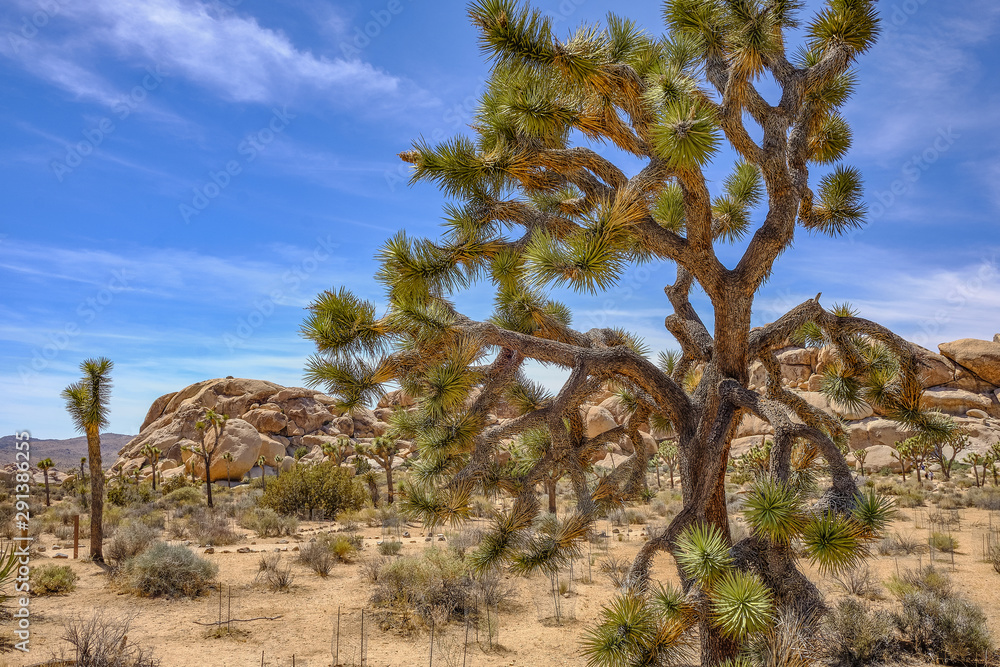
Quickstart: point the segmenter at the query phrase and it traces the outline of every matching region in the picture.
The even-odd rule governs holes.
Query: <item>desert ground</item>
[[[195,599],[132,596],[111,585],[106,569],[86,561],[86,541],[81,546],[81,559],[72,559],[72,541],[46,532],[39,534],[33,568],[56,563],[69,566],[77,576],[76,589],[66,594],[35,597],[31,603],[31,653],[0,652],[0,665],[34,665],[74,658],[74,647],[65,639],[67,624],[104,609],[108,617],[131,618],[127,641],[146,649],[165,666],[209,665],[228,667],[260,665],[335,665],[361,665],[362,609],[366,617],[363,664],[382,667],[432,664],[482,667],[586,664],[578,649],[581,636],[616,591],[610,573],[632,559],[648,534],[661,530],[678,507],[678,491],[664,487],[648,504],[637,504],[612,519],[601,521],[577,560],[559,572],[557,582],[542,574],[526,578],[504,573],[500,582],[511,590],[489,619],[482,613],[434,622],[432,647],[430,624],[415,615],[405,622],[372,602],[373,585],[365,573],[366,564],[380,558],[387,561],[437,550],[467,550],[473,548],[487,519],[475,519],[457,528],[436,528],[428,533],[418,522],[397,523],[386,529],[373,509],[341,517],[340,521],[302,521],[291,535],[263,538],[229,520],[238,537],[232,545],[209,547],[188,539],[170,539],[172,522],[182,522],[185,511],[164,511],[163,539],[186,546],[218,566],[217,585]],[[955,591],[985,610],[993,638],[1000,638],[1000,575],[984,557],[984,546],[996,542],[1000,524],[1000,511],[959,506],[963,490],[971,481],[960,472],[953,483],[924,483],[920,491],[924,505],[901,508],[887,535],[900,537],[907,549],[876,547],[866,565],[876,588],[860,592],[870,606],[891,608],[895,601],[882,584],[900,572],[932,562],[951,576]],[[357,535],[362,547],[345,562],[337,562],[325,578],[296,561],[299,550],[324,533]],[[274,591],[260,575],[263,556],[280,553],[280,568],[290,569],[292,581],[286,590]],[[834,577],[821,575],[803,558],[799,564],[821,589],[830,605],[850,593]],[[677,583],[679,579],[671,556],[664,554],[655,562],[654,579]],[[927,543],[934,532],[948,534],[958,541],[954,553],[929,549]],[[870,477],[875,487],[902,494],[898,476],[878,475]],[[220,512],[246,490],[217,491],[216,504]],[[401,541],[399,555],[379,556],[381,542]],[[570,508],[568,489],[560,488],[560,512]],[[738,508],[739,489],[732,484],[732,508]],[[744,530],[737,510],[733,517],[735,533]],[[913,504],[912,493],[898,496],[900,504]],[[231,624],[229,619],[261,619]],[[914,655],[898,658],[914,665]],[[129,521],[118,512],[119,526]]]

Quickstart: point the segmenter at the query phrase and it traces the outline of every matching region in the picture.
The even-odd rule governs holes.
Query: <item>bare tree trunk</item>
[[[557,514],[557,504],[556,499],[557,483],[555,479],[550,477],[546,479],[545,483],[548,497],[548,512],[551,514]]]
[[[392,461],[393,457],[390,456],[386,466],[387,490],[387,503],[391,505],[394,501],[394,488],[393,484]]]
[[[48,471],[46,468],[43,472],[45,485],[46,499],[46,507],[50,507],[50,495],[49,486]]]
[[[87,425],[86,430],[88,444],[89,466],[91,478],[91,517],[90,540],[90,557],[94,562],[103,563],[103,518],[104,496],[104,477],[100,445],[100,435],[97,427]]]
[[[207,506],[211,508],[214,507],[213,503],[211,474],[210,470],[211,462],[211,454],[207,452],[203,456],[206,469],[206,482]]]

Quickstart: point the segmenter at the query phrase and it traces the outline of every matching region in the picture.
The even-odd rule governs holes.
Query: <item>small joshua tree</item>
[[[222,455],[222,459],[226,462],[227,476],[226,474],[227,481],[231,480],[231,463],[233,462],[234,458],[231,452],[226,452]]]
[[[392,469],[393,461],[400,449],[398,442],[392,438],[381,436],[374,439],[372,445],[359,445],[357,449],[360,454],[374,459],[385,472],[387,484],[387,504],[393,504],[394,498],[393,473]]]
[[[46,507],[50,507],[50,492],[48,471],[55,466],[51,458],[46,458],[38,463],[38,468],[43,471],[46,499]]]
[[[188,449],[201,458],[205,468],[206,494],[208,507],[214,507],[212,492],[211,466],[214,455],[220,446],[226,423],[229,419],[228,415],[220,415],[212,409],[207,409],[203,420],[197,422],[195,426],[201,433],[201,446],[193,446]],[[209,445],[207,436],[210,428],[213,435],[213,442]],[[194,464],[192,460],[192,477],[194,477]]]
[[[362,455],[358,455],[355,459],[355,473],[363,479],[367,485],[373,506],[378,509],[380,503],[380,493],[376,473],[369,460]]]
[[[286,457],[279,454],[274,456],[274,461],[276,476],[280,476],[282,463]]]
[[[262,489],[266,489],[266,460],[264,456],[260,455],[256,463],[261,470],[261,477]]]
[[[949,436],[928,438],[929,442],[929,460],[939,464],[946,480],[950,480],[954,462],[958,454],[970,447],[970,443],[967,433],[959,430]]]
[[[861,476],[865,476],[865,471],[864,464],[868,454],[867,449],[863,448],[854,451],[853,454],[854,458],[858,461]]]
[[[670,483],[670,488],[675,488],[675,472],[678,462],[678,451],[675,443],[665,441],[659,445],[657,453],[659,459],[663,461],[668,471]]]
[[[149,459],[152,466],[152,489],[156,491],[157,466],[159,459],[162,454],[162,450],[147,443],[142,447],[141,452],[144,455]]]

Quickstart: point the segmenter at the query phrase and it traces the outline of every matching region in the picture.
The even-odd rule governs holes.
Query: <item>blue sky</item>
[[[444,198],[430,185],[407,186],[407,173],[395,155],[420,135],[435,141],[465,130],[487,71],[462,2],[262,0],[7,0],[0,11],[0,178],[6,199],[0,218],[0,382],[0,422],[6,432],[27,428],[37,437],[71,437],[74,431],[58,396],[85,357],[107,355],[116,362],[111,431],[135,434],[152,399],[202,379],[234,375],[299,386],[310,345],[297,335],[307,302],[319,291],[343,285],[368,298],[379,299],[372,257],[382,242],[400,227],[415,235],[436,235]],[[925,0],[882,1],[884,36],[859,65],[859,92],[844,110],[856,133],[849,162],[863,169],[872,216],[865,231],[834,241],[801,233],[758,298],[755,321],[763,323],[822,290],[824,304],[849,300],[869,317],[926,346],[963,337],[991,338],[999,330],[1000,90],[1000,6],[991,0],[942,3]],[[634,268],[610,294],[598,297],[560,295],[574,308],[576,328],[613,324],[638,331],[655,350],[668,347],[662,286],[673,273],[666,265]],[[661,30],[659,2],[540,0],[534,5],[551,15],[562,34],[584,21],[600,21],[611,7],[656,33]],[[485,317],[490,298],[485,286],[459,300],[471,315]],[[708,175],[718,182],[729,167],[721,162]],[[539,377],[554,383],[559,376],[543,369]]]

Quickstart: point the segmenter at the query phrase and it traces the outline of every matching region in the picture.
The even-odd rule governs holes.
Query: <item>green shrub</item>
[[[125,592],[144,597],[155,597],[159,596],[174,597],[186,596],[193,598],[198,596],[209,589],[218,571],[217,565],[196,555],[187,547],[157,542],[138,556],[125,562],[116,576],[116,584]]]
[[[366,495],[359,483],[348,468],[338,466],[329,461],[308,465],[297,465],[288,472],[269,480],[260,502],[260,506],[270,508],[281,514],[290,515],[308,514],[310,520],[315,511],[320,511],[326,519],[335,519],[337,515],[346,510],[359,509],[364,505]]]
[[[895,613],[896,624],[915,652],[926,655],[930,654],[936,658],[948,662],[973,662],[980,659],[992,646],[985,615],[981,609],[971,602],[954,593],[948,575],[930,566],[918,571],[908,570],[901,576],[894,579],[889,586],[901,603],[901,610]]]
[[[967,501],[969,505],[980,509],[991,510],[1000,510],[1000,487],[994,486],[984,487],[971,489],[967,491]]]
[[[152,502],[154,495],[150,483],[135,484],[124,482],[115,484],[108,489],[106,496],[108,503],[122,507]]]
[[[188,476],[183,474],[174,476],[162,482],[160,490],[164,495],[168,495],[182,488],[192,488],[198,491],[200,484],[191,482]]]
[[[175,507],[181,505],[199,505],[203,502],[204,494],[197,488],[185,485],[168,492],[156,503],[165,507]]]
[[[471,611],[473,583],[462,560],[450,551],[432,548],[417,556],[404,556],[382,565],[377,575],[377,580],[371,600],[376,605],[408,610],[429,621],[432,617],[439,620],[460,617],[467,611]]]
[[[882,661],[893,656],[897,644],[892,614],[882,610],[871,609],[858,599],[849,597],[840,600],[824,619],[825,647],[829,657],[838,665],[846,667],[858,667]]]
[[[934,532],[931,537],[931,544],[933,548],[943,552],[955,552],[958,548],[958,541],[953,537],[944,533]]]
[[[992,565],[996,572],[1000,575],[1000,544],[994,544],[989,547],[987,555],[987,559]]]
[[[384,541],[378,545],[378,550],[381,555],[391,556],[398,555],[403,547],[402,542],[396,541]]]
[[[245,511],[240,517],[238,522],[241,527],[254,531],[258,537],[289,535],[293,534],[298,528],[298,520],[293,517],[283,517],[270,508],[258,508]]]
[[[77,574],[68,566],[62,566],[49,564],[32,569],[30,575],[31,594],[40,596],[69,593],[76,589]]]
[[[114,531],[112,537],[103,549],[104,556],[111,565],[119,567],[126,561],[139,555],[152,545],[158,536],[158,532],[141,521],[134,520],[121,523]]]

